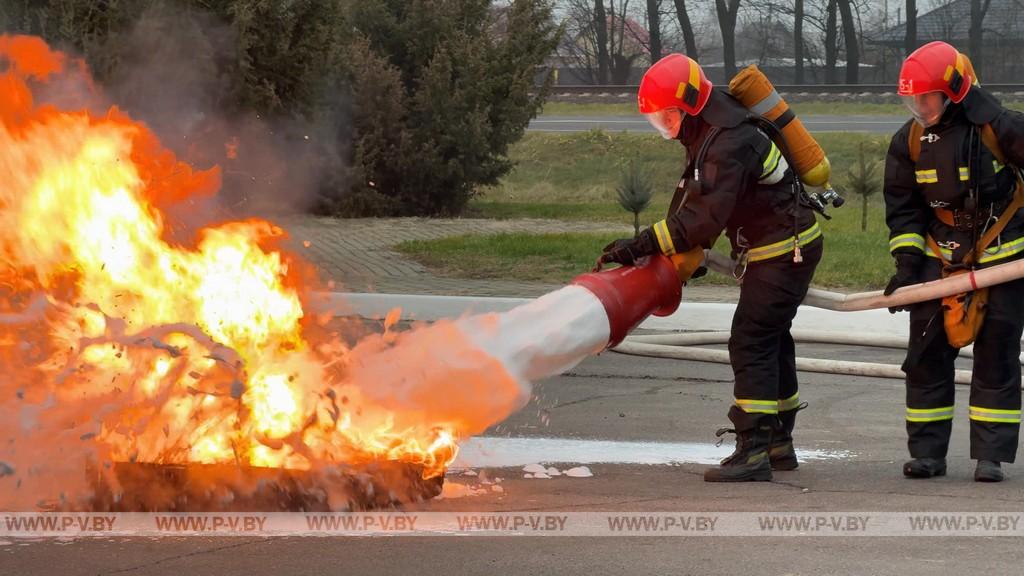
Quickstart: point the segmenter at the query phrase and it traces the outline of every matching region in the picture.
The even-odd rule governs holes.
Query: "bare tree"
[[[968,52],[976,74],[980,76],[984,65],[983,50],[983,20],[990,6],[991,0],[971,0],[970,13],[970,27]]]
[[[608,76],[610,60],[608,52],[608,19],[604,7],[603,0],[595,0],[595,4],[593,13],[597,47],[598,84],[605,85],[608,83]]]
[[[794,83],[800,85],[804,83],[803,29],[804,11],[804,0],[795,0],[794,5],[794,26],[793,30],[794,46]]]
[[[723,43],[723,53],[724,71],[727,78],[732,78],[736,73],[735,34],[736,22],[741,0],[715,0],[716,11]]]
[[[649,36],[644,26],[626,15],[629,9],[630,0],[565,0],[566,16],[563,24],[565,32],[558,50],[560,56],[573,63],[588,82],[600,84],[623,84],[628,82],[634,63],[648,52]]]
[[[573,66],[584,82],[593,84],[600,83],[600,67],[598,61],[597,20],[594,16],[594,10],[595,6],[593,0],[568,0],[565,4],[565,16],[562,24],[564,31],[561,41],[557,49],[558,55],[566,62]],[[607,68],[605,68],[605,81],[607,81]]]
[[[685,0],[674,0],[677,16],[684,40],[686,54],[695,60],[698,60],[698,50],[692,24],[689,15]]]
[[[611,0],[609,4],[609,27],[611,33],[609,37],[610,69],[612,84],[624,84],[628,82],[634,62],[641,56],[641,51],[636,49],[638,44],[642,47],[643,41],[637,42],[636,39],[640,31],[636,30],[636,23],[628,17],[628,12],[630,0],[621,0],[617,8],[615,0]]]
[[[783,5],[770,0],[748,0],[737,28],[736,37],[736,52],[740,58],[756,58],[759,64],[763,65],[775,59],[790,55],[792,50],[788,44],[791,37],[791,26],[779,17],[790,13]]]
[[[662,54],[660,15],[661,4],[661,0],[646,0],[648,28],[650,60],[652,65],[660,59]]]
[[[836,0],[841,17],[844,38],[846,57],[846,84],[859,84],[860,51],[856,23],[853,16],[850,0]]]
[[[905,54],[907,56],[915,50],[917,46],[917,15],[916,0],[906,0],[906,20],[904,46]]]
[[[825,84],[836,84],[836,65],[838,57],[837,26],[837,0],[828,0],[826,11],[825,34]]]

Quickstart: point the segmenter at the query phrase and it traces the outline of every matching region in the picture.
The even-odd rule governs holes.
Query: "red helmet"
[[[957,51],[953,46],[941,41],[934,41],[915,50],[904,62],[900,72],[898,90],[899,96],[914,96],[931,92],[942,92],[954,103],[960,103],[966,95],[971,85],[975,81],[973,69],[967,57]]]
[[[697,62],[682,54],[677,53],[666,56],[654,64],[643,76],[638,93],[639,110],[667,139],[677,136],[681,123],[681,113],[696,115],[700,113],[710,97],[712,85]]]

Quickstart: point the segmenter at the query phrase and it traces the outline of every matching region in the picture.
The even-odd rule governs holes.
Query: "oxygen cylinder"
[[[811,186],[830,188],[828,184],[831,174],[830,163],[820,146],[807,130],[769,80],[755,65],[750,65],[735,76],[729,84],[729,92],[751,111],[764,117],[779,127],[790,153],[790,161],[804,183]]]

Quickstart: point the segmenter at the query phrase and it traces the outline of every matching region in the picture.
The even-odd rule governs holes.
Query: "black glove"
[[[598,262],[603,263],[617,263],[623,265],[633,265],[638,259],[658,252],[657,243],[653,231],[649,229],[644,229],[637,238],[622,239],[616,240],[609,244],[603,249],[603,253]]]
[[[911,253],[894,253],[896,268],[896,272],[892,277],[883,292],[884,296],[889,296],[895,291],[900,288],[918,283],[920,280],[920,272],[926,258],[923,254]],[[909,305],[903,306],[895,306],[889,308],[890,313],[895,313],[901,311],[909,311]]]

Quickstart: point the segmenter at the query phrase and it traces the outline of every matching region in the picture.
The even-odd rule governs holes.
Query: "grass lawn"
[[[489,235],[467,235],[427,241],[411,241],[398,245],[399,251],[443,275],[454,277],[488,279],[512,279],[560,284],[591,268],[602,247],[617,237],[613,233],[575,233],[534,235],[522,233]],[[893,272],[891,259],[887,254],[888,238],[882,206],[875,202],[869,205],[868,229],[863,232],[860,227],[860,206],[848,205],[833,211],[833,220],[822,223],[826,238],[825,256],[817,271],[814,281],[816,286],[852,289],[881,288]],[[733,280],[712,273],[697,281],[703,284],[732,284]],[[728,253],[728,242],[722,237],[715,248]]]
[[[651,208],[642,218],[645,224],[660,219],[669,203],[685,164],[685,151],[679,143],[666,141],[655,134],[613,133],[600,130],[578,133],[528,133],[511,148],[510,155],[516,166],[497,186],[485,189],[470,203],[467,216],[498,218],[523,218],[527,217],[616,221],[631,222],[631,216],[617,206],[615,189],[629,164],[634,161],[649,171],[655,191]],[[869,158],[881,160],[889,140],[887,136],[858,133],[826,133],[818,136],[833,166],[833,183],[841,192],[848,178],[847,172],[858,154],[858,145],[864,145]],[[881,184],[881,169],[876,181]]]
[[[650,135],[595,131],[571,134],[529,133],[510,150],[517,167],[497,186],[486,190],[471,203],[465,216],[496,218],[542,218],[595,221],[595,229],[608,222],[632,223],[632,215],[624,211],[615,201],[615,187],[629,162],[638,162],[649,168],[656,190],[651,206],[641,214],[641,224],[645,226],[663,218],[685,160],[681,145]],[[568,233],[540,235],[519,234],[475,235],[402,243],[397,249],[443,275],[470,278],[497,278],[562,283],[591,268],[602,247],[615,237],[605,233]],[[834,220],[822,222],[826,238],[826,254],[813,282],[820,287],[841,287],[848,290],[882,287],[892,273],[892,262],[887,252],[888,236],[880,193],[869,199],[866,231],[861,230],[862,198],[849,196],[845,207],[829,210]],[[849,177],[848,171],[862,144],[871,159],[881,160],[888,142],[887,136],[853,133],[830,133],[818,138],[833,163],[833,183],[842,191]],[[712,274],[697,282],[730,284],[733,280]],[[724,238],[716,248],[728,251]],[[881,168],[875,181],[881,187]]]

